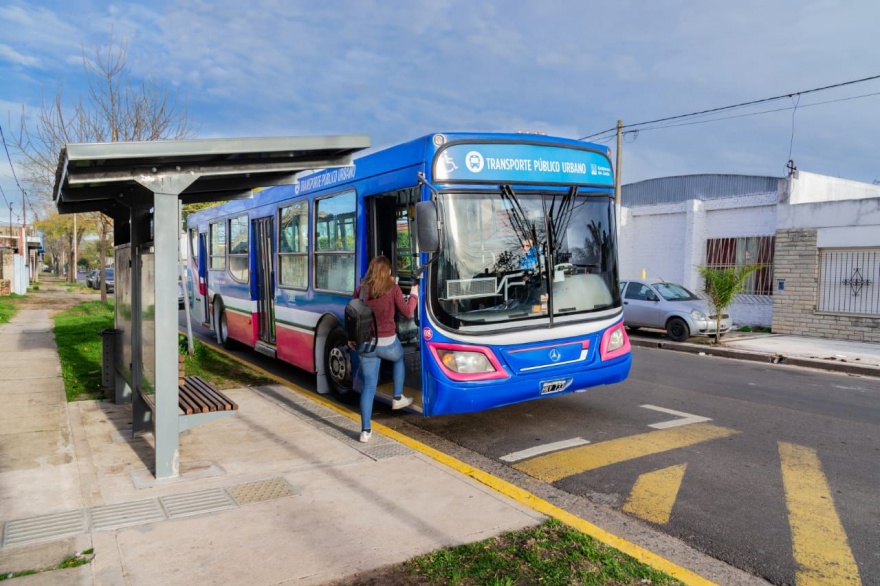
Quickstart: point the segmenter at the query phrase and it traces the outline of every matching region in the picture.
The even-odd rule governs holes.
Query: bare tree
[[[43,101],[33,123],[28,126],[23,106],[19,132],[15,139],[15,145],[23,158],[24,181],[30,186],[31,193],[49,205],[59,160],[59,154],[64,146],[71,143],[138,141],[187,138],[195,134],[188,122],[185,102],[181,105],[168,88],[149,78],[137,84],[133,84],[127,69],[128,46],[124,40],[116,42],[111,34],[108,46],[96,49],[91,59],[83,48],[82,59],[88,90],[85,100],[81,95],[66,107],[60,82],[52,102]],[[106,244],[112,229],[112,221],[99,212],[94,212],[89,219],[99,227],[101,247],[101,278],[103,283],[107,252]],[[70,236],[79,242],[80,234]],[[102,300],[106,302],[106,293],[102,290]]]

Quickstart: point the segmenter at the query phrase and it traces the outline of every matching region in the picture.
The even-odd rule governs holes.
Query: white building
[[[788,178],[730,175],[700,175],[659,178],[622,186],[619,255],[622,279],[646,275],[678,282],[697,292],[703,287],[696,266],[708,264],[721,267],[758,264],[764,267],[752,276],[747,293],[740,295],[730,311],[735,324],[771,327],[774,332],[863,341],[880,342],[880,186],[796,171]]]

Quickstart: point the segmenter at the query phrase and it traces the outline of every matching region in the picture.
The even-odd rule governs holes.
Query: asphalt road
[[[777,584],[798,584],[798,568],[831,578],[828,584],[880,584],[880,553],[877,548],[880,492],[880,380],[635,347],[631,378],[616,386],[469,415],[410,421],[424,430],[574,494],[632,515],[716,558]],[[561,447],[545,454],[526,453],[556,444]]]
[[[537,480],[581,500],[617,510],[722,561],[777,584],[880,584],[880,531],[880,380],[646,348],[635,348],[631,378],[619,385],[472,414],[425,419],[416,414],[402,415],[377,407],[376,421],[418,431],[420,441],[456,449],[458,458],[480,460],[511,471],[510,478]],[[305,388],[314,389],[314,377],[249,351],[239,354]]]

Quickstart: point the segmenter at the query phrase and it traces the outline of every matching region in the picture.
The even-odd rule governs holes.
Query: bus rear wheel
[[[225,309],[222,301],[218,299],[218,300],[214,302],[214,326],[217,342],[225,348],[228,349],[233,349],[236,347],[236,343],[228,337],[228,329]]]
[[[348,346],[348,338],[346,332],[341,327],[336,327],[328,334],[324,348],[324,369],[330,390],[339,401],[348,404],[354,404],[360,395],[353,390],[352,362],[350,355],[351,350]]]

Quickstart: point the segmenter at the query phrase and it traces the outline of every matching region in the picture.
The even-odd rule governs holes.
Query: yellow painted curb
[[[483,484],[533,510],[571,526],[579,531],[691,586],[716,586],[714,583],[668,560],[618,536],[612,534],[587,521],[572,514],[506,481],[474,467],[379,423],[372,422],[372,429],[426,456]],[[300,395],[355,421],[360,422],[359,414],[315,393],[302,388],[257,366],[244,361],[220,348],[210,347],[279,383]]]

